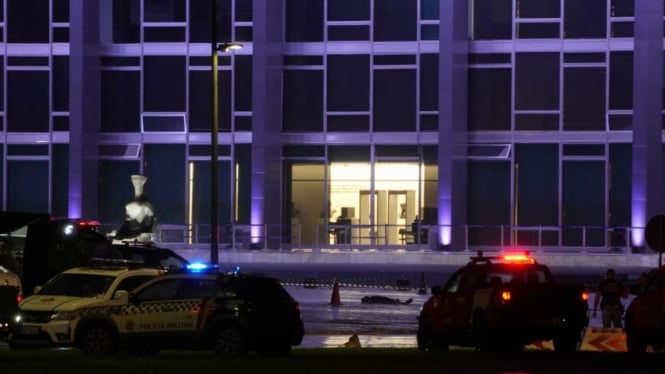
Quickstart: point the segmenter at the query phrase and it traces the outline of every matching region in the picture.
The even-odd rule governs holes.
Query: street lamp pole
[[[220,232],[218,219],[219,215],[218,211],[219,207],[218,176],[219,172],[218,157],[219,109],[219,93],[218,88],[219,84],[218,71],[218,52],[227,52],[231,50],[243,48],[239,43],[217,43],[217,24],[216,20],[217,10],[216,0],[211,0],[211,55],[212,77],[212,116],[211,139],[211,213],[210,221],[211,231],[210,264],[219,265],[219,246]]]

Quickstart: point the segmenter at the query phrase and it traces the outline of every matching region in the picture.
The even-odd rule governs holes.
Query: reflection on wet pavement
[[[351,335],[358,334],[362,347],[416,347],[415,335],[417,328],[417,319],[421,306],[429,296],[420,294],[415,290],[408,290],[402,291],[393,289],[373,288],[360,288],[340,287],[339,292],[342,305],[331,305],[332,287],[307,288],[300,286],[286,286],[286,287],[293,297],[300,302],[302,315],[305,325],[306,335],[300,347],[337,347],[347,342]],[[362,296],[378,295],[402,301],[412,298],[413,302],[406,305],[361,304]]]
[[[358,335],[360,343],[360,347],[385,348],[413,348],[417,347],[415,334],[410,335]],[[307,334],[298,348],[340,348],[349,341],[350,336],[332,335],[315,335]]]

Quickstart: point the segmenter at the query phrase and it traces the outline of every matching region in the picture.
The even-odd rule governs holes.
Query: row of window
[[[285,39],[290,42],[370,40],[376,41],[438,40],[439,0],[285,0]],[[633,36],[634,0],[474,0],[469,3],[472,20],[472,39],[555,38],[600,38]],[[200,0],[115,0],[111,2],[100,1],[102,17],[112,17],[112,38],[115,43],[164,42],[206,42],[210,41],[211,2]],[[5,20],[8,43],[43,43],[68,41],[69,0],[23,0],[6,2],[6,21],[4,8],[0,5],[0,20]],[[253,0],[216,0],[218,40],[252,41]]]
[[[562,54],[558,52],[531,52],[515,53],[513,62],[510,54],[471,55],[468,82],[468,130],[584,130],[597,131],[630,129],[633,97],[632,80],[633,54],[630,50],[603,53]],[[287,68],[284,72],[283,132],[301,132],[438,131],[438,54],[372,56],[364,55],[348,55],[310,56],[306,62],[313,65],[299,66],[295,55],[286,57]],[[107,66],[101,76],[102,132],[209,132],[211,119],[211,73],[208,66],[188,66],[185,56],[143,56],[143,67]],[[52,67],[27,67],[14,65],[13,56],[7,59],[6,90],[0,90],[0,109],[6,96],[5,124],[0,123],[0,128],[10,132],[68,131],[69,91],[68,56],[52,56]],[[251,131],[252,91],[251,55],[235,55],[231,67],[222,68],[219,75],[220,131]],[[0,88],[4,77],[0,74]]]

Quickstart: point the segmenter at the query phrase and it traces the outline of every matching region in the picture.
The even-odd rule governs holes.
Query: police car
[[[287,355],[292,347],[301,344],[305,329],[300,314],[300,306],[274,277],[236,272],[220,273],[213,269],[203,271],[170,273],[150,281],[131,292],[122,291],[118,293],[118,305],[98,316],[88,329],[76,334],[78,338],[77,346],[85,352],[107,354],[122,350],[132,353],[156,353],[163,349],[211,350],[222,356],[241,356],[252,350],[264,355],[270,354]]]
[[[38,345],[71,346],[80,346],[91,331],[95,331],[94,325],[123,302],[118,297],[118,291],[133,289],[151,279],[163,275],[163,271],[157,269],[143,268],[142,265],[123,260],[95,260],[91,266],[74,268],[55,275],[42,287],[36,287],[35,294],[22,300],[19,306],[20,327],[8,339],[11,348],[19,348]]]

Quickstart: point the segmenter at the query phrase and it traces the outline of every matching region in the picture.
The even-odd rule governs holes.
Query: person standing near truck
[[[613,268],[607,269],[605,278],[600,282],[595,296],[592,317],[596,318],[599,305],[601,309],[603,327],[606,328],[612,327],[617,328],[622,328],[623,305],[620,300],[628,297],[628,291],[622,283],[616,279],[616,274]]]

